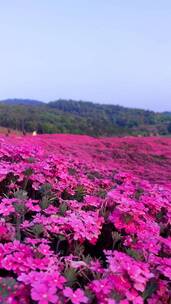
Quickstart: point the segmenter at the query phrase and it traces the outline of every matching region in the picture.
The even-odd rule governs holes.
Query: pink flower
[[[54,303],[56,304],[58,299],[58,298],[56,294],[56,288],[54,287],[50,287],[45,284],[44,284],[37,282],[35,282],[33,287],[31,291],[31,295],[32,299],[38,301],[39,304],[45,304]]]
[[[38,247],[38,251],[42,253],[44,255],[51,255],[52,253],[51,249],[50,251],[50,246],[46,244],[40,244]]]
[[[0,204],[0,214],[4,215],[2,216],[6,216],[10,215],[10,214],[15,212],[15,208],[13,207],[13,203],[17,200],[13,198],[11,199],[3,198]]]
[[[39,205],[38,206],[38,201],[36,200],[29,199],[28,201],[27,199],[26,206],[27,208],[32,211],[39,212],[41,211],[41,209]]]
[[[15,304],[20,302],[27,304],[32,301],[38,304],[64,304],[71,303],[76,304],[96,302],[100,304],[142,304],[144,300],[142,294],[147,287],[154,292],[145,300],[148,304],[169,303],[170,294],[168,288],[171,277],[171,264],[169,257],[171,246],[171,239],[169,235],[171,212],[171,183],[169,170],[171,166],[171,139],[162,138],[109,138],[97,139],[85,136],[61,135],[44,135],[34,138],[30,136],[23,137],[10,136],[4,139],[0,134],[0,186],[1,190],[0,205],[0,267],[3,272],[14,274],[14,280],[7,277],[0,278],[0,303]],[[72,278],[75,282],[73,289],[81,283],[82,289],[73,290],[68,286]],[[42,200],[46,201],[46,209],[39,207]],[[85,290],[90,291],[93,300],[86,296]],[[95,259],[96,253],[101,257]]]
[[[70,299],[73,304],[87,303],[88,301],[88,299],[84,294],[83,290],[79,288],[75,291],[73,291],[70,287],[66,287],[63,291],[64,296]]]

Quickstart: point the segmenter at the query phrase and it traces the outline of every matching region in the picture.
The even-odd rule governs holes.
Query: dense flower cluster
[[[71,143],[67,144],[54,135],[49,137],[44,136],[17,138],[0,138],[0,304],[27,304],[31,303],[46,304],[68,303],[79,304],[83,303],[116,304],[168,304],[170,297],[169,286],[171,279],[171,222],[171,198],[170,183],[160,184],[156,174],[156,185],[154,179],[141,179],[139,174],[143,167],[142,159],[137,161],[137,169],[132,173],[135,164],[128,164],[118,156],[112,159],[111,155],[114,139],[109,140],[80,137],[73,143],[74,137],[70,136]],[[85,143],[80,158],[80,143],[84,139]],[[154,158],[158,160],[157,148],[153,148]],[[123,153],[121,144],[120,151]]]

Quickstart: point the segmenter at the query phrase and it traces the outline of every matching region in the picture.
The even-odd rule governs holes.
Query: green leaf
[[[64,216],[68,208],[67,204],[65,202],[59,205],[59,209],[60,215]]]
[[[32,168],[28,168],[23,172],[25,176],[29,177],[30,176],[34,173],[34,170]]]
[[[67,281],[67,286],[68,286],[72,287],[77,280],[77,271],[75,269],[71,268],[67,268],[64,272],[64,276],[65,276],[68,282]]]
[[[45,196],[44,196],[41,201],[40,204],[41,209],[43,210],[47,208],[49,208],[47,207],[51,204],[50,203],[49,199]]]
[[[142,295],[144,300],[149,299],[147,298],[151,297],[152,294],[157,290],[158,286],[157,282],[154,278],[152,279],[148,282],[145,290]]]
[[[127,249],[126,250],[127,254],[137,260],[140,261],[144,260],[144,259],[143,255],[139,252],[135,250],[129,248]]]
[[[22,200],[27,200],[28,196],[26,191],[24,190],[16,190],[18,191],[14,192],[14,198],[16,198]]]

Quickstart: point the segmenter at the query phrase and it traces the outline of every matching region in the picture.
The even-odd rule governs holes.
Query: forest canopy
[[[67,100],[60,99],[56,101],[45,103],[33,100],[11,99],[0,102],[0,126],[16,130],[31,132],[35,130],[39,133],[62,133],[85,134],[93,136],[131,135],[167,135],[171,133],[171,112],[157,113],[151,111],[139,109],[126,108],[118,105],[111,105],[97,104],[90,102]]]

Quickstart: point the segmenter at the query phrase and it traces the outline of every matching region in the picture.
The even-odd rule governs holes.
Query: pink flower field
[[[171,281],[171,177],[171,139],[158,137],[150,138],[139,137],[105,138],[98,139],[86,136],[63,135],[13,136],[6,137],[1,134],[0,139],[0,303],[5,304],[58,304],[79,304],[83,303],[96,304],[168,304],[170,299],[169,285]]]

